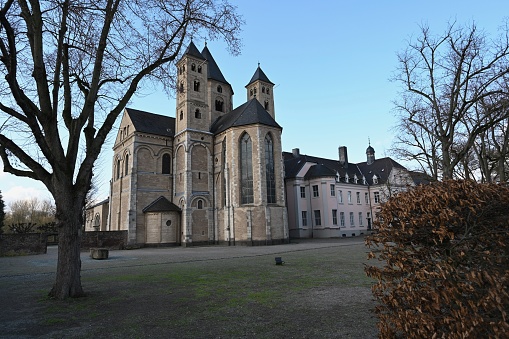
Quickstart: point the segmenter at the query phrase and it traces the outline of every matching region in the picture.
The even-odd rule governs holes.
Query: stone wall
[[[128,230],[122,231],[100,231],[84,232],[82,236],[82,240],[81,249],[85,250],[96,247],[101,247],[111,249],[124,249],[127,244]]]
[[[47,249],[47,235],[43,233],[30,233],[26,234],[0,234],[0,256],[13,256],[24,255],[45,254]]]

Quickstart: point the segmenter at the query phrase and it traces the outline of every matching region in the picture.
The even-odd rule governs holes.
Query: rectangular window
[[[332,221],[333,225],[337,225],[337,210],[333,209],[332,212]]]
[[[342,191],[340,190],[338,191],[339,197],[339,203],[343,203],[343,198]]]
[[[365,193],[365,203],[368,204],[369,204],[369,197],[368,193]]]
[[[356,192],[356,198],[357,204],[360,204],[361,203],[360,196],[360,192]]]
[[[307,211],[302,211],[302,226],[307,226]]]
[[[363,220],[362,216],[362,212],[359,212],[359,226],[362,226],[363,224],[362,218]]]
[[[355,226],[354,221],[354,212],[350,212],[350,224],[352,227]]]
[[[315,225],[317,226],[321,226],[321,217],[320,210],[315,210],[314,213],[315,221]]]
[[[330,184],[330,194],[331,196],[335,196],[335,186],[334,184]]]
[[[352,200],[351,191],[348,191],[347,194],[347,199],[349,204],[353,203],[352,202]]]
[[[344,212],[340,212],[340,226],[343,227],[345,226],[345,216]]]
[[[301,198],[306,198],[305,189],[305,187],[300,187],[300,194]]]
[[[318,185],[314,185],[312,186],[313,192],[313,197],[318,197],[319,195],[318,189]]]
[[[374,202],[376,203],[380,203],[380,197],[379,192],[374,192]]]

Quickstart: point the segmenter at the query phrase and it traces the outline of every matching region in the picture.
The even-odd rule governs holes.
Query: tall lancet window
[[[241,194],[241,203],[246,204],[253,203],[253,180],[252,157],[252,143],[251,139],[247,133],[244,133],[241,139],[240,144],[240,162]]]
[[[265,157],[266,175],[267,197],[267,203],[276,203],[275,175],[274,162],[273,141],[269,133],[265,138]]]
[[[227,188],[226,190],[227,184],[226,165],[226,138],[224,138],[222,142],[222,164],[223,180],[222,184],[223,190],[222,189],[223,197],[223,206],[226,206],[227,202]]]

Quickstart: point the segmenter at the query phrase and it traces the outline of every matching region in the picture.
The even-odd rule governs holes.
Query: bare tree
[[[396,148],[405,149],[409,152],[423,153],[417,159],[435,178],[439,170],[444,179],[453,178],[456,166],[466,158],[477,136],[507,117],[507,113],[495,108],[482,111],[482,115],[477,117],[475,125],[465,126],[471,120],[467,118],[475,113],[475,105],[480,101],[494,96],[508,100],[509,96],[507,89],[499,84],[509,72],[508,62],[509,52],[509,32],[506,24],[501,35],[495,40],[490,40],[474,25],[461,27],[451,24],[443,35],[433,36],[427,26],[421,27],[421,33],[415,42],[410,42],[408,48],[398,55],[399,65],[394,80],[402,84],[404,91],[396,106],[400,114],[402,133],[410,133],[396,142]],[[439,163],[434,163],[438,159]]]
[[[182,54],[182,47],[193,37],[224,38],[233,54],[239,51],[240,45],[238,36],[242,22],[234,7],[225,0],[178,0],[174,1],[108,0],[30,0],[5,0],[0,11],[0,71],[6,80],[0,84],[0,152],[5,172],[42,181],[55,200],[59,238],[58,259],[56,279],[49,296],[57,298],[84,296],[80,275],[80,245],[83,210],[87,193],[90,188],[94,165],[106,138],[123,109],[138,89],[148,80],[160,81],[167,89],[175,85],[174,68],[169,65]]]

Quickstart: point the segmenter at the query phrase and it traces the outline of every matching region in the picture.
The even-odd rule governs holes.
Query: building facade
[[[177,92],[175,118],[128,108],[124,112],[113,148],[114,152],[113,167],[107,216],[106,230],[128,230],[128,244],[158,245],[169,244],[215,244],[220,243],[254,245],[286,243],[289,238],[284,188],[284,174],[281,139],[282,129],[275,120],[273,84],[259,66],[246,86],[247,102],[233,109],[233,89],[224,77],[207,46],[200,52],[192,42],[178,63]],[[85,230],[93,230],[94,222],[88,222]]]
[[[421,183],[416,173],[410,171],[390,158],[375,159],[375,150],[370,145],[366,151],[366,162],[354,164],[348,162],[347,147],[341,146],[338,150],[338,159],[326,159],[300,154],[299,149],[293,149],[291,153],[287,152],[282,153],[285,160],[285,183],[290,238],[323,238],[356,236],[364,234],[372,230],[372,223],[378,212],[381,204],[391,196],[405,190],[409,187]]]

